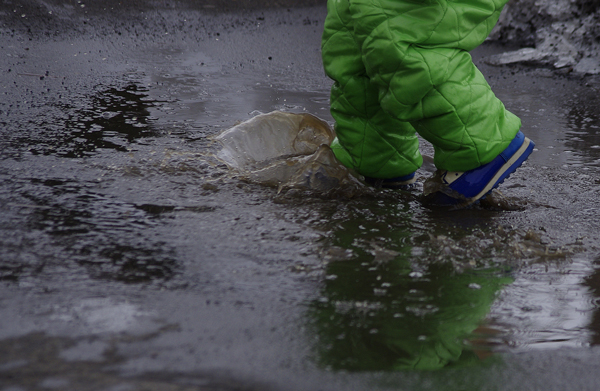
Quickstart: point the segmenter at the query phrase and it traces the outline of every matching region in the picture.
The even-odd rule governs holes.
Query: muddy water
[[[0,178],[0,386],[19,389],[65,388],[82,389],[91,383],[98,389],[396,389],[513,389],[526,388],[565,389],[567,383],[584,389],[595,382],[600,331],[597,218],[600,120],[595,87],[567,78],[553,77],[542,70],[481,67],[506,106],[522,118],[524,132],[536,142],[536,153],[485,204],[459,212],[428,206],[420,196],[421,185],[407,192],[365,190],[346,198],[301,190],[277,194],[277,189],[246,182],[214,157],[219,148],[210,138],[260,112],[276,110],[311,113],[328,121],[328,81],[321,73],[317,48],[323,7],[216,18],[221,34],[207,36],[170,30],[169,39],[150,28],[151,38],[88,35],[48,39],[6,34],[4,62]],[[168,11],[148,16],[178,27],[180,14]],[[428,165],[418,172],[419,185],[433,173]],[[496,50],[484,47],[475,58]],[[431,155],[431,148],[424,143],[422,152]]]

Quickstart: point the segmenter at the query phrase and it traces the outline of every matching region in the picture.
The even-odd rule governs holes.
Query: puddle
[[[559,139],[566,147],[566,153],[572,154],[573,157],[569,160],[570,165],[573,167],[587,170],[592,165],[597,171],[600,166],[600,119],[598,118],[597,107],[589,107],[589,105],[582,105],[578,102],[570,108],[567,118],[567,131],[564,138]]]
[[[172,247],[163,241],[137,235],[139,229],[151,229],[160,223],[152,220],[152,210],[123,202],[96,190],[93,181],[87,183],[82,179],[42,179],[32,178],[25,182],[5,177],[4,186],[12,189],[11,202],[4,205],[4,222],[15,227],[11,230],[2,230],[7,233],[1,238],[3,263],[0,268],[0,279],[16,281],[26,281],[56,268],[78,270],[82,268],[95,278],[135,283],[170,280],[179,268]],[[70,166],[57,164],[58,170]],[[37,171],[38,178],[46,173]]]
[[[65,321],[79,319],[89,333],[118,334],[137,322],[138,307],[116,298],[115,285],[142,298],[168,287],[195,300],[229,307],[221,321],[236,319],[242,306],[264,330],[247,332],[248,346],[263,348],[273,298],[285,300],[289,286],[311,290],[309,302],[291,301],[294,322],[308,324],[307,333],[295,332],[294,338],[312,346],[316,363],[332,370],[368,371],[470,367],[510,359],[514,353],[569,347],[578,349],[600,344],[599,273],[597,254],[597,174],[600,151],[598,109],[583,96],[563,100],[526,87],[498,89],[501,99],[523,119],[525,133],[537,143],[530,161],[482,205],[458,212],[424,205],[420,194],[433,170],[429,164],[419,170],[416,190],[396,192],[369,188],[334,160],[328,145],[332,138],[327,88],[316,79],[307,84],[295,74],[260,72],[214,59],[199,50],[164,47],[150,50],[126,66],[132,69],[121,80],[74,92],[67,102],[48,100],[31,111],[32,122],[20,121],[30,114],[26,109],[9,123],[15,130],[3,143],[0,177],[0,279],[6,286],[32,293],[33,299],[17,293],[41,307],[49,290],[79,296],[92,283],[108,297],[58,311]],[[68,361],[97,372],[112,349],[108,342],[92,340],[59,342],[38,336],[27,336],[32,343],[59,344],[48,360]],[[248,125],[275,116],[288,125],[285,139],[272,136],[282,131],[262,126],[260,138],[247,135]],[[173,363],[202,340],[152,347],[167,350]],[[252,290],[268,290],[269,305],[242,296]],[[64,386],[64,377],[38,378],[36,385]],[[32,357],[22,354],[1,365],[19,368]],[[204,337],[204,319],[188,333]],[[287,349],[291,332],[281,342],[272,349]],[[188,368],[206,358],[189,355]],[[128,381],[113,377],[107,384],[115,387]],[[218,356],[225,363],[238,350]],[[232,148],[219,152],[226,138]],[[423,153],[431,155],[431,148],[424,142]],[[303,355],[291,369],[305,364]],[[14,343],[0,340],[0,348]],[[43,322],[43,313],[31,318]],[[72,382],[80,378],[67,371]]]
[[[464,218],[462,228],[457,219],[434,214],[413,204],[408,208],[399,197],[400,205],[388,200],[355,200],[320,212],[327,217],[320,229],[329,233],[323,247],[322,289],[318,298],[309,304],[308,323],[320,340],[315,348],[317,362],[326,367],[354,371],[377,370],[436,369],[487,364],[491,357],[510,350],[553,345],[559,338],[562,346],[584,346],[590,338],[586,329],[591,308],[587,298],[587,289],[578,285],[586,272],[584,262],[570,262],[584,249],[578,244],[563,247],[549,244],[543,232],[481,225],[486,214],[488,218],[499,212],[471,211],[473,220]],[[543,303],[544,308],[527,311],[536,303]]]
[[[135,305],[126,302],[120,303],[114,303],[112,300],[103,298],[91,298],[89,299],[84,299],[77,303],[65,307],[57,306],[52,310],[53,314],[48,318],[53,321],[68,322],[80,322],[85,324],[87,329],[95,334],[118,333],[129,331],[138,327],[139,318],[148,317],[150,314],[140,311]]]
[[[593,344],[591,324],[593,314],[599,309],[591,296],[590,288],[583,283],[592,270],[587,260],[578,257],[574,257],[566,262],[532,265],[516,275],[516,279],[503,291],[492,312],[494,321],[501,329],[507,331],[505,335],[505,349],[509,348],[514,352],[534,350],[546,350],[562,348],[577,348],[588,347]]]
[[[153,104],[147,97],[145,89],[134,84],[118,87],[105,88],[98,87],[98,91],[90,97],[83,97],[78,101],[71,102],[64,100],[53,103],[50,110],[60,112],[61,121],[53,123],[48,122],[48,112],[31,120],[30,126],[35,125],[37,134],[34,138],[30,133],[27,138],[18,137],[16,141],[27,147],[28,152],[34,154],[53,155],[66,158],[83,158],[103,149],[126,152],[130,149],[129,144],[143,138],[157,135],[157,131],[149,126],[152,120],[149,114],[149,109]]]
[[[483,343],[474,341],[478,333],[498,291],[506,284],[511,282],[509,275],[501,270],[474,270],[456,271],[450,263],[411,264],[411,247],[406,247],[400,252],[372,246],[372,254],[357,255],[355,259],[330,263],[327,267],[324,286],[321,297],[312,304],[309,314],[319,339],[317,348],[321,365],[334,369],[359,370],[403,370],[410,369],[433,370],[448,367],[471,365],[489,354],[490,338]]]
[[[288,190],[292,194],[300,194],[300,198],[288,204],[296,211],[309,203],[314,208],[306,223],[326,233],[327,243],[322,245],[324,265],[322,270],[323,286],[318,299],[308,305],[307,320],[320,340],[315,346],[318,363],[328,368],[351,370],[439,369],[444,367],[480,365],[503,353],[523,350],[589,346],[593,338],[591,322],[596,308],[590,298],[591,290],[583,283],[592,271],[587,260],[578,256],[583,250],[583,241],[556,246],[543,227],[523,227],[519,229],[495,224],[502,215],[511,211],[525,213],[532,208],[554,208],[527,191],[527,175],[542,167],[552,177],[558,168],[594,170],[596,125],[594,109],[580,110],[559,106],[555,98],[536,95],[535,91],[500,89],[499,96],[521,117],[528,136],[536,141],[537,149],[524,169],[480,206],[448,216],[446,210],[423,207],[418,192],[372,192],[361,187],[356,201],[345,200],[330,212],[328,201],[313,200],[305,193],[292,191],[303,186],[290,182],[315,147],[302,154],[267,143],[273,141],[272,128],[263,129],[264,134],[255,137],[246,132],[254,123],[248,121],[232,127],[229,141],[224,131],[216,140],[230,142],[216,155],[239,174],[240,179]],[[286,92],[262,90],[262,86],[251,87],[251,81],[245,82],[252,109],[265,104],[272,109],[280,109],[279,103],[268,99],[271,94],[286,96]],[[315,102],[314,113],[321,113],[327,102],[318,96],[310,98],[288,91],[286,99],[302,101],[301,112]],[[417,173],[421,184],[433,173],[431,167],[426,166]],[[537,173],[533,180],[542,182],[547,176]],[[253,121],[263,121],[268,115],[260,114]],[[284,146],[292,145],[290,140],[282,139]],[[425,142],[424,153],[431,152]],[[284,117],[296,114],[278,113]]]
[[[492,87],[507,107],[522,119],[522,131],[536,143],[535,153],[528,160],[542,167],[556,167],[598,172],[599,147],[600,141],[598,134],[600,130],[599,114],[596,102],[596,94],[593,89],[582,87],[576,92],[565,92],[565,88],[573,88],[573,81],[556,77],[546,82],[553,87],[538,85],[545,80],[538,78],[537,85],[524,75],[525,80],[519,85],[512,83],[502,83]],[[529,70],[533,77],[537,75],[535,70]]]

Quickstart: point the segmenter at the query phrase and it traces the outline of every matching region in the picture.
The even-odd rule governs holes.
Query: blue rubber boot
[[[506,149],[491,162],[472,170],[464,172],[455,172],[445,171],[441,173],[441,179],[446,188],[436,193],[433,199],[436,204],[468,206],[473,204],[482,199],[514,172],[529,156],[533,150],[535,144],[520,131]]]

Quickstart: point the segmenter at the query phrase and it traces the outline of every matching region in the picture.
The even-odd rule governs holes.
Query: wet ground
[[[597,84],[594,80],[527,67],[488,67],[483,58],[506,49],[484,44],[473,55],[505,106],[523,118],[523,131],[536,142],[536,150],[523,168],[509,178],[489,202],[468,210],[450,211],[425,205],[418,192],[366,191],[350,198],[298,191],[284,193],[245,181],[213,157],[219,148],[210,138],[262,111],[309,112],[328,121],[328,80],[323,74],[318,46],[326,8],[318,2],[243,2],[145,2],[25,1],[12,0],[0,6],[0,390],[523,390],[595,390],[600,379],[600,265],[598,203],[600,195],[600,119]],[[426,166],[417,174],[421,183],[432,173]]]

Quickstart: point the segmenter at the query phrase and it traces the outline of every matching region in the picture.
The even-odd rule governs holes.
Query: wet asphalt
[[[326,11],[324,1],[12,1],[0,5],[0,390],[595,390],[600,379],[599,244],[600,120],[597,80],[570,72],[523,66],[490,67],[484,58],[509,48],[486,43],[472,55],[505,105],[523,119],[523,131],[536,142],[536,151],[524,167],[508,179],[490,202],[466,211],[446,211],[424,205],[418,193],[370,192],[354,199],[324,198],[314,194],[286,197],[269,188],[246,182],[213,157],[219,147],[210,137],[258,113],[276,110],[311,113],[328,121],[328,81],[321,68],[319,42]],[[477,363],[431,371],[398,370],[392,364],[399,354],[383,329],[391,324],[416,341],[423,341],[468,314],[476,307],[478,330],[467,339]],[[442,300],[449,288],[462,300],[450,304]],[[417,174],[421,183],[431,173],[427,166]]]

